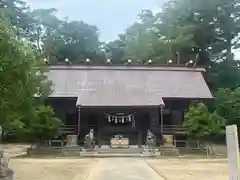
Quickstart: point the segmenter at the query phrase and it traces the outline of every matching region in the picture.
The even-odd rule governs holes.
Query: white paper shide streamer
[[[108,122],[114,122],[115,124],[122,123],[122,124],[126,122],[132,122],[132,127],[135,127],[135,123],[134,114],[136,113],[132,113],[128,115],[113,115],[106,113],[105,112]]]

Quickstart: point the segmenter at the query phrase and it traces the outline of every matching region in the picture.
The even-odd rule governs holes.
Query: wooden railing
[[[163,128],[164,129],[162,129],[160,125],[156,125],[158,126],[153,126],[151,129],[155,132],[161,133],[162,131],[163,130],[163,134],[173,134],[180,133],[178,134],[182,133],[183,135],[186,131],[187,130],[180,125],[164,125]]]
[[[185,130],[187,130],[180,125],[165,125],[164,124],[163,129],[164,134],[168,133],[172,134],[173,133],[185,133]],[[63,125],[62,127],[61,125],[60,131],[61,133],[70,134],[75,134],[77,133],[78,125]],[[160,126],[156,126],[152,128],[155,131],[160,133],[161,131],[161,126],[159,125]],[[124,128],[124,130],[129,131],[134,131],[135,133],[136,129],[135,130],[130,127],[128,128]],[[14,131],[12,131],[7,134],[12,135],[16,134],[16,132]],[[103,126],[103,128],[111,128],[108,126]],[[114,130],[115,128],[113,127],[112,129]],[[118,129],[119,129],[119,127],[115,127]],[[97,128],[97,127],[98,126],[94,127]],[[93,126],[92,128],[94,128]]]
[[[181,126],[183,125],[164,125],[163,128],[163,133],[185,133],[186,131],[187,130],[183,127]]]
[[[176,138],[173,142],[174,145],[178,147],[187,147],[194,150],[200,149],[200,141],[198,140],[176,140]]]
[[[163,133],[166,134],[181,133],[185,133],[186,131],[187,130],[180,125],[164,125],[163,128]],[[60,129],[61,132],[68,134],[77,133],[78,125],[63,125]],[[154,126],[153,128],[150,128],[154,130],[152,131],[159,132],[160,134],[161,130],[161,126],[159,124],[158,126]],[[121,127],[113,127],[107,126],[103,126],[103,129],[107,129],[111,128],[113,132],[115,129],[119,129]],[[132,131],[136,132],[137,130],[138,129],[133,129],[130,127],[125,127],[127,128],[123,128],[123,130],[128,131]],[[93,128],[97,128],[97,126],[95,127],[91,127]]]
[[[68,134],[76,134],[77,132],[77,130],[78,126],[76,125],[63,125],[62,127],[61,125],[60,131],[61,133]]]

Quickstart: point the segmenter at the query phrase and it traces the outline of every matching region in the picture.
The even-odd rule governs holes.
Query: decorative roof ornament
[[[65,58],[65,62],[66,64],[70,64],[70,62],[68,58]]]
[[[47,58],[44,58],[44,63],[47,64],[49,63],[47,62],[49,62]]]
[[[90,64],[92,61],[88,58],[84,61],[88,64]]]
[[[152,62],[152,60],[150,58],[148,61],[148,64],[151,64]]]
[[[111,59],[107,59],[107,63],[110,64],[111,63]]]
[[[173,62],[171,59],[167,61],[167,64],[172,64]]]
[[[188,61],[186,64],[185,62],[185,66],[188,66],[193,64],[193,60]]]
[[[132,59],[128,59],[127,63],[128,61],[129,65],[132,61]]]

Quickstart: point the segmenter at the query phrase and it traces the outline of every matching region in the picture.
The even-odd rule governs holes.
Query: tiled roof
[[[129,106],[158,105],[163,104],[162,98],[180,98],[203,99],[213,98],[212,97],[211,93],[202,75],[204,69],[200,68],[174,67],[143,67],[121,66],[117,67],[113,66],[52,66],[48,74],[49,78],[54,84],[53,88],[54,90],[52,97],[78,97],[77,104],[84,106]]]

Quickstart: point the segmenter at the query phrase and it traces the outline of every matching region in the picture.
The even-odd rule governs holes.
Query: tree
[[[18,36],[16,36],[15,29],[6,21],[2,19],[0,26],[0,69],[0,111],[1,115],[0,124],[4,129],[15,129],[23,127],[25,119],[31,119],[34,117],[36,104],[39,104],[35,97],[39,97],[38,100],[43,98],[47,96],[51,93],[51,82],[47,80],[47,76],[43,75],[44,69],[40,66],[39,61],[33,51],[24,41],[20,40]]]
[[[133,25],[126,29],[125,33],[120,35],[118,40],[110,43],[116,47],[120,47],[121,60],[131,58],[136,60],[140,60],[140,63],[145,63],[148,59],[152,59],[154,64],[165,64],[170,59],[174,60],[174,63],[184,63],[196,57],[196,53],[192,52],[192,48],[195,44],[193,40],[192,29],[194,28],[190,25],[186,25],[176,24],[175,18],[175,14],[171,14],[165,9],[163,13],[159,13],[155,15],[149,10],[145,10],[140,13],[139,17],[139,21],[133,24]],[[111,54],[116,54],[116,48],[108,48],[107,51]],[[115,59],[120,57],[113,57]]]
[[[211,62],[211,66],[208,70],[208,75],[207,79],[211,88],[212,91],[215,92],[220,88],[225,88],[234,89],[240,86],[240,78],[239,61],[235,60],[236,61],[228,61],[224,60],[226,61],[216,62]]]
[[[196,139],[201,139],[205,141],[209,141],[213,140],[213,138],[217,137],[217,138],[221,137],[224,133],[224,123],[225,125],[224,119],[215,112],[211,113],[209,112],[207,107],[202,103],[197,103],[199,104],[192,104],[189,109],[187,113],[185,115],[183,126],[185,127],[188,134],[191,138]]]
[[[221,116],[226,119],[226,123],[229,125],[233,124],[240,125],[240,114],[239,110],[240,106],[240,88],[238,88],[233,90],[229,89],[219,89],[216,94],[215,106],[217,113]]]
[[[194,43],[190,43],[193,48],[194,53],[192,54],[189,50],[190,47],[185,46],[189,43],[181,43],[183,46],[183,51],[179,54],[185,59],[186,55],[196,54],[196,58],[190,56],[193,60],[197,58],[197,65],[204,65],[207,70],[207,80],[213,91],[219,88],[234,88],[238,86],[240,82],[239,79],[239,73],[238,62],[233,62],[232,48],[237,48],[239,43],[238,39],[239,25],[239,4],[237,0],[215,0],[211,1],[203,0],[195,0],[193,1],[185,0],[168,1],[160,16],[159,24],[164,26],[158,29],[163,31],[169,27],[176,27],[180,26],[189,30],[190,39]],[[232,62],[224,62],[227,60]],[[175,31],[171,31],[171,34]]]
[[[125,45],[123,41],[117,39],[117,40],[112,41],[108,43],[105,43],[103,47],[104,53],[105,51],[106,57],[107,59],[111,59],[113,64],[122,64],[124,62],[124,58],[126,57],[124,50]]]
[[[233,46],[237,47],[238,41],[235,39],[238,38],[239,26],[239,6],[238,0],[212,0],[211,2],[206,0],[196,0],[192,1],[186,0],[178,0],[173,3],[173,9],[177,9],[184,13],[179,19],[180,23],[187,24],[185,23],[191,24],[195,27],[194,34],[194,39],[198,48],[201,49],[200,57],[205,54],[206,55],[210,53],[213,58],[217,60],[222,59],[227,59],[232,60],[232,48]]]
[[[58,19],[55,15],[57,10],[53,8],[49,9],[39,9],[31,11],[23,0],[2,0],[0,4],[1,15],[9,20],[11,24],[18,29],[17,33],[25,40],[29,41],[34,49],[43,57],[48,59],[51,63],[55,63],[59,62],[64,61],[65,58],[69,58],[73,62],[83,62],[86,58],[90,58],[95,63],[104,63],[103,54],[100,50],[100,46],[101,44],[98,38],[98,30],[96,26],[88,24],[82,21],[68,21],[67,19],[63,20]]]
[[[19,134],[23,136],[24,139],[29,141],[33,143],[37,143],[37,146],[41,145],[46,141],[55,137],[56,136],[60,135],[59,129],[62,124],[62,123],[57,117],[56,119],[54,112],[52,108],[48,106],[41,105],[37,107],[36,106],[35,116],[34,114],[34,119],[31,119],[25,120],[24,125],[21,129],[18,129]]]
[[[18,34],[26,38],[31,31],[32,31],[33,25],[33,20],[32,18],[28,16],[27,11],[28,13],[29,9],[25,1],[21,0],[1,0],[0,3],[0,16],[5,18],[9,20],[10,24],[18,28]]]
[[[61,61],[65,59],[65,58],[69,58],[72,62],[84,62],[86,58],[92,59],[94,63],[98,60],[97,56],[100,52],[99,45],[100,47],[100,43],[98,39],[98,30],[96,26],[92,26],[85,23],[81,21],[73,21],[71,22],[65,22],[59,27],[58,32],[54,34],[57,38],[61,38],[62,42],[58,44],[57,49],[56,56],[59,61]]]
[[[58,19],[55,15],[57,9],[38,9],[28,13],[35,21],[34,27],[34,31],[30,35],[30,41],[34,44],[36,49],[45,57],[49,59],[51,63],[61,62],[68,58],[72,62],[84,62],[86,58],[89,58],[95,63],[103,62],[103,58],[100,49],[101,42],[100,44],[98,37],[98,27],[90,25],[82,21],[68,21],[68,19],[62,20]]]
[[[45,42],[46,38],[50,38],[49,36],[57,31],[59,26],[61,25],[62,21],[59,20],[55,15],[55,14],[57,11],[58,10],[51,8],[53,9],[39,9],[28,12],[28,16],[32,18],[34,22],[33,27],[31,32],[29,32],[28,37],[29,41],[33,44],[35,48],[40,54],[43,53],[44,49],[44,40]],[[48,49],[51,50],[53,49],[49,46]]]

